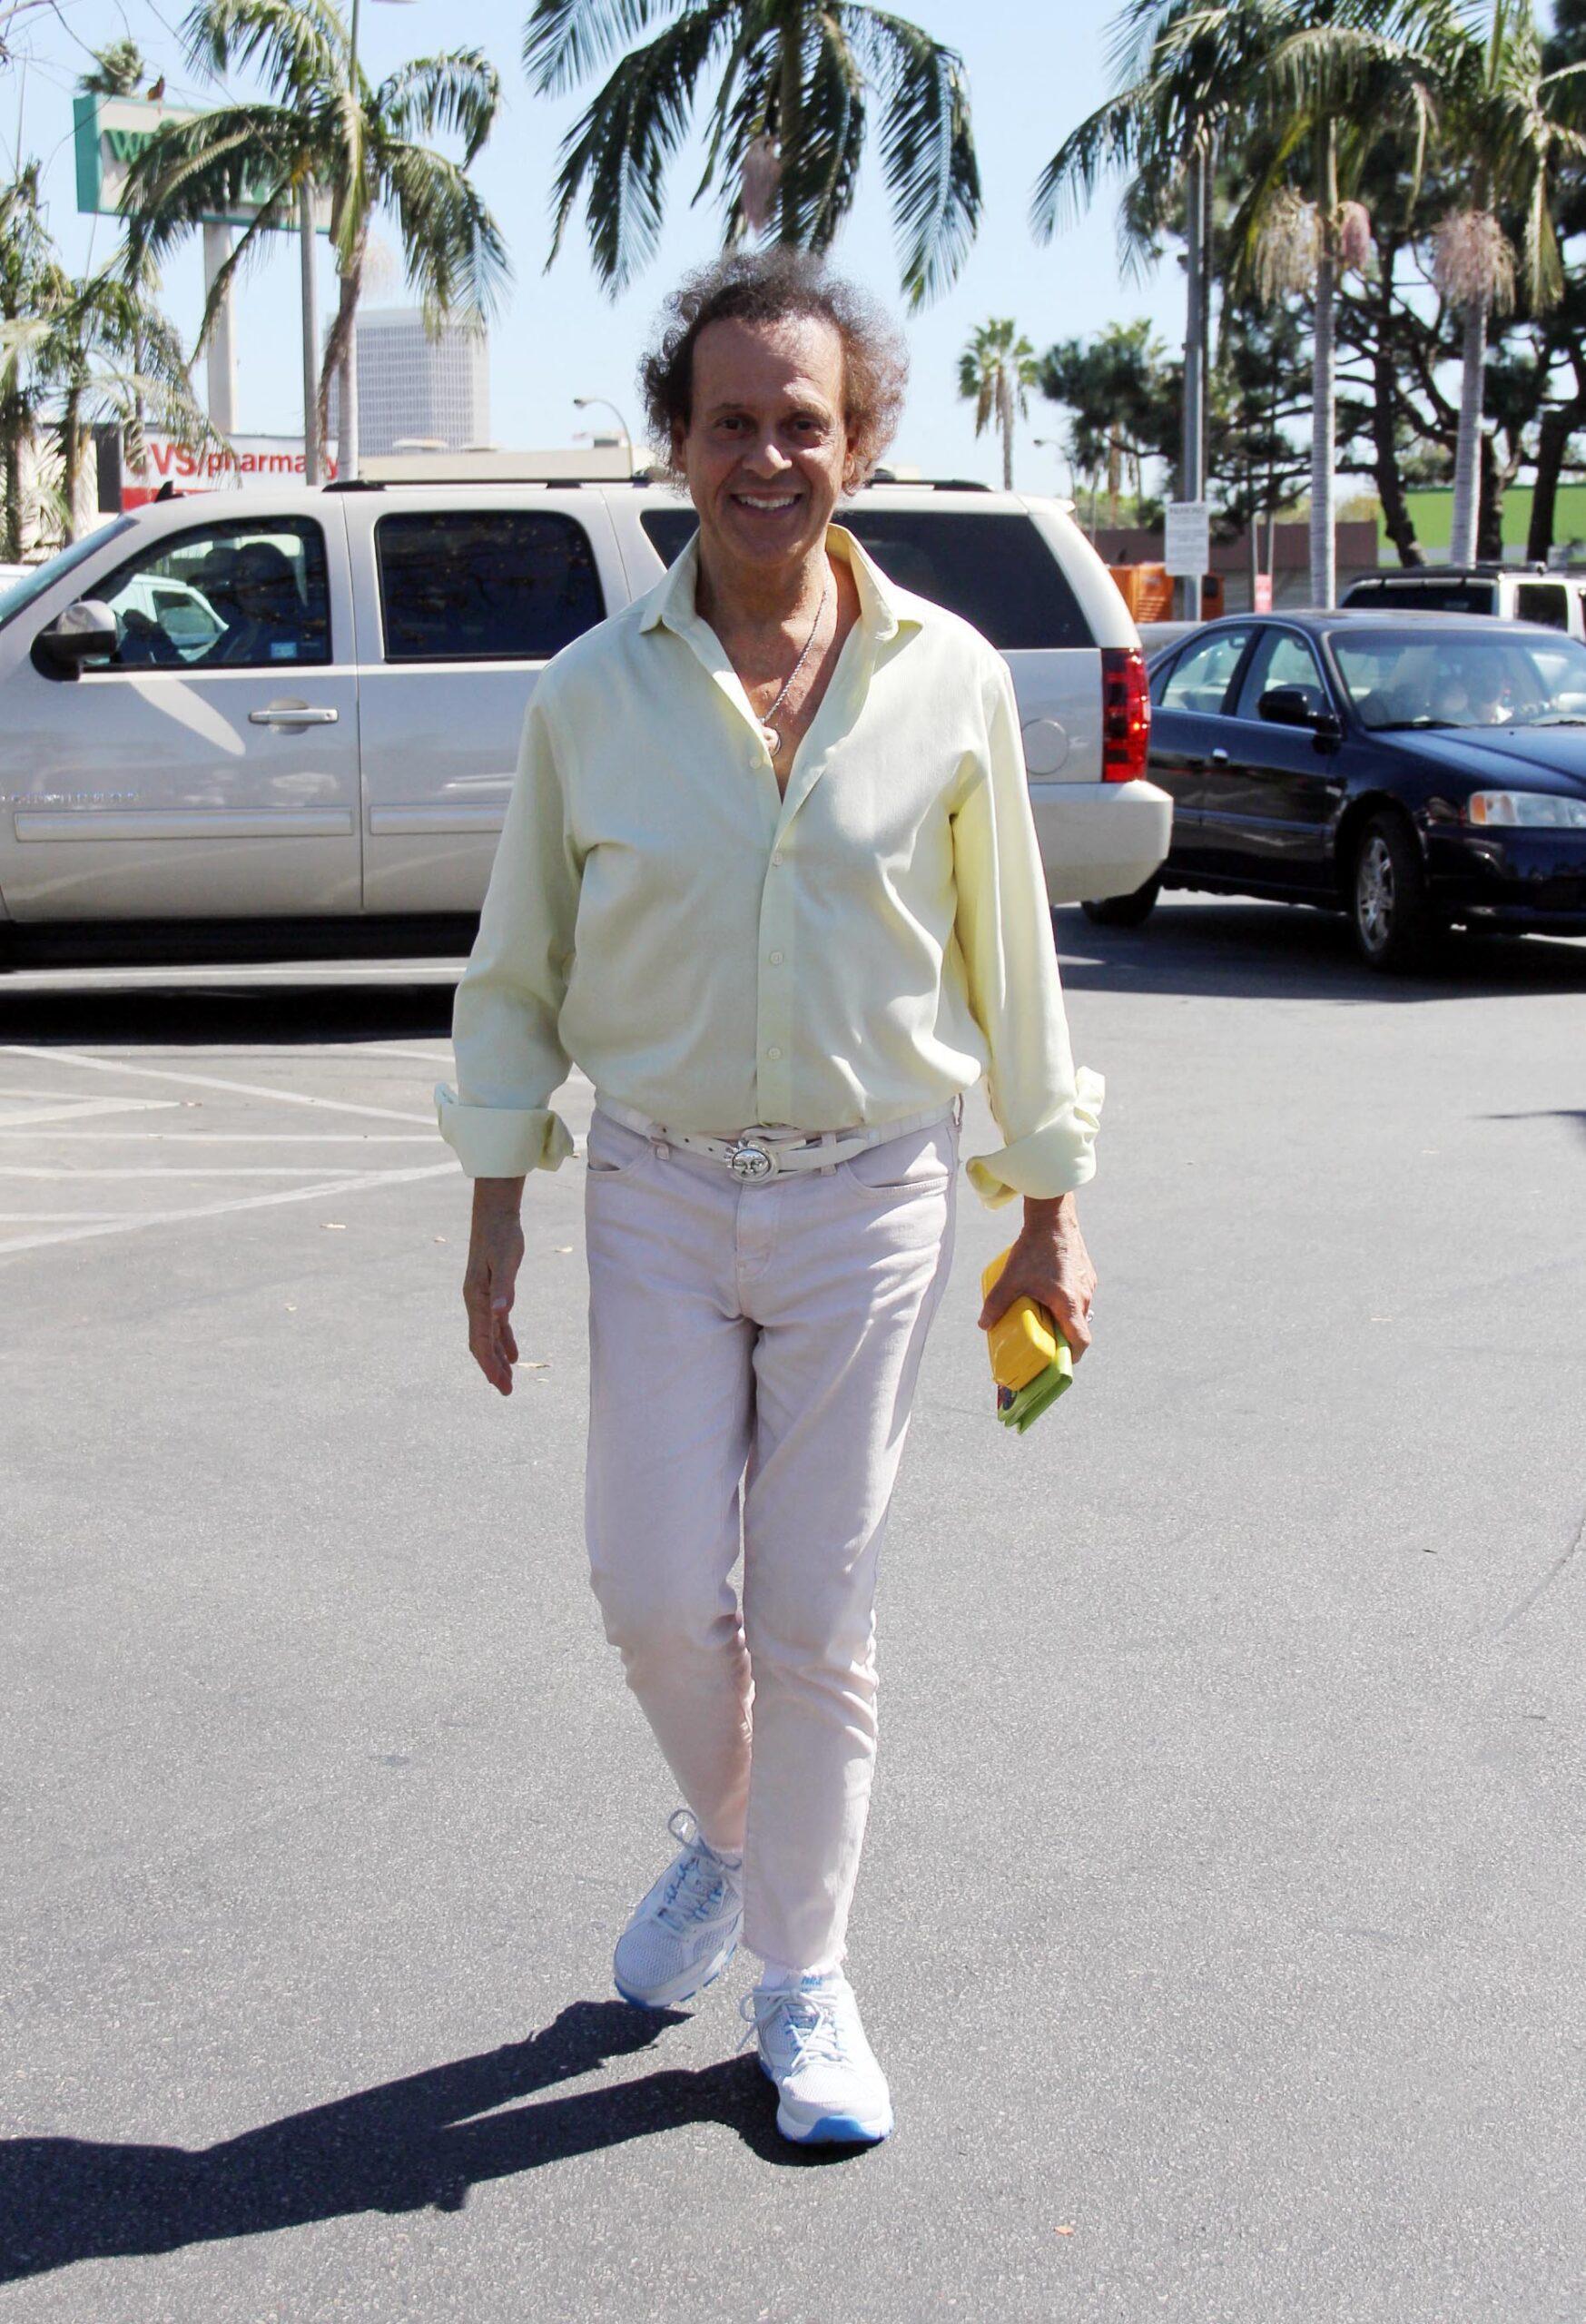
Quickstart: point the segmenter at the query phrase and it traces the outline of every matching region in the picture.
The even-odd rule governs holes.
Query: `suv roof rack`
[[[1407,579],[1494,578],[1508,576],[1547,576],[1551,568],[1541,561],[1501,560],[1480,560],[1468,564],[1445,562],[1387,569],[1367,577],[1395,581]]]
[[[921,478],[900,476],[882,467],[869,478],[869,484],[909,489],[990,492],[994,488],[979,480],[952,478]]]
[[[385,487],[382,481],[360,477],[352,478],[338,478],[328,481],[322,488],[328,492],[384,491]]]

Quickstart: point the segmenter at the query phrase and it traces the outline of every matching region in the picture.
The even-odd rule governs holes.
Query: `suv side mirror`
[[[86,597],[71,606],[41,630],[34,640],[35,650],[50,667],[50,675],[75,676],[85,661],[113,659],[117,649],[118,633],[115,615],[103,602]]]

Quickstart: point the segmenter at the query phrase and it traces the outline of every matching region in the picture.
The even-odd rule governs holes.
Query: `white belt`
[[[658,1143],[702,1155],[723,1165],[738,1179],[747,1182],[800,1170],[828,1167],[874,1145],[961,1117],[961,1097],[903,1119],[845,1130],[806,1133],[795,1128],[751,1128],[729,1138],[675,1130],[639,1111],[616,1103],[596,1092],[596,1108],[615,1121]]]

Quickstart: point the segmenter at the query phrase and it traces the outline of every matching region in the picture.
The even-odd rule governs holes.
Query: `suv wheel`
[[[1161,890],[1160,874],[1155,874],[1136,891],[1120,896],[1081,901],[1081,911],[1089,920],[1098,925],[1132,928],[1143,924],[1154,907]]]
[[[1428,893],[1425,873],[1414,835],[1399,815],[1380,812],[1368,819],[1359,835],[1352,870],[1350,898],[1351,923],[1358,953],[1369,967],[1381,971],[1400,972],[1423,965],[1441,929]]]

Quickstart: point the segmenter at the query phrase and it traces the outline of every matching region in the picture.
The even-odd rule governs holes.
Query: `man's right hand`
[[[517,1276],[525,1248],[519,1213],[525,1179],[520,1177],[508,1179],[475,1178],[469,1252],[462,1293],[468,1317],[468,1347],[488,1381],[503,1395],[511,1394],[518,1349],[510,1322]]]

